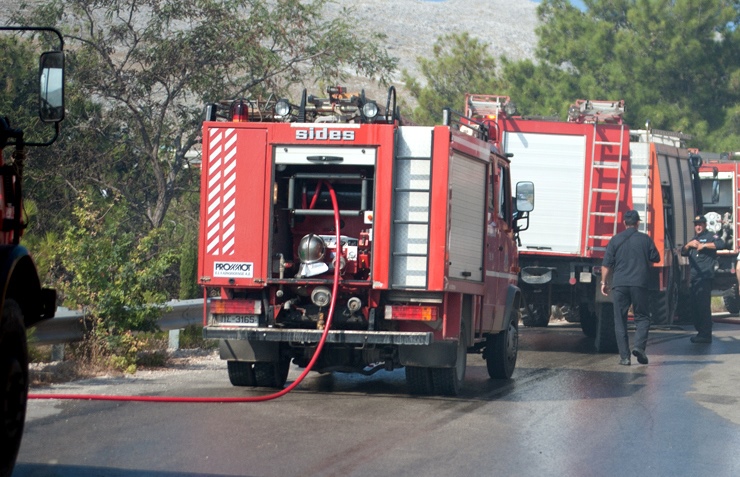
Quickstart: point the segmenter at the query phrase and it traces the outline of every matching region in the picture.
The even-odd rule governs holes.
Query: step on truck
[[[32,84],[39,85],[39,118],[42,123],[55,123],[55,133],[51,141],[29,141],[24,130],[16,127],[16,122],[30,124],[32,118],[5,116],[6,112],[0,112],[0,240],[0,272],[1,287],[0,302],[2,309],[0,320],[0,425],[0,476],[5,477],[12,473],[23,434],[28,392],[28,362],[26,330],[41,320],[53,317],[56,309],[56,290],[42,287],[36,267],[28,251],[19,242],[26,226],[23,205],[23,171],[27,148],[47,146],[54,142],[59,132],[59,122],[64,118],[64,61],[62,36],[58,31],[50,28],[22,27],[0,27],[0,33],[9,34],[22,32],[47,33],[59,39],[59,50],[43,53],[40,58],[38,76]],[[10,80],[3,88],[5,94],[17,94]],[[13,98],[18,112],[26,98]]]
[[[313,371],[365,374],[403,368],[410,393],[456,395],[464,380],[468,352],[482,354],[491,379],[511,378],[517,359],[521,295],[517,285],[518,265],[516,239],[535,203],[532,182],[522,182],[512,189],[509,159],[490,140],[487,126],[448,109],[443,112],[443,124],[431,127],[404,125],[397,108],[395,88],[390,87],[384,104],[340,87],[329,87],[324,97],[310,95],[304,90],[299,102],[238,100],[207,106],[203,128],[199,281],[205,292],[204,338],[220,339],[220,355],[226,362],[232,385],[283,388],[291,362],[304,369],[311,362],[326,325],[332,299],[336,304],[332,324]]]
[[[513,180],[527,176],[538,190],[538,207],[528,231],[521,239],[519,285],[524,298],[523,323],[527,326],[547,326],[553,314],[572,322],[580,322],[583,332],[594,341],[595,348],[601,352],[616,352],[613,322],[613,308],[609,298],[600,294],[601,264],[608,241],[625,227],[621,218],[626,210],[637,209],[642,220],[640,228],[652,237],[661,254],[661,262],[651,268],[651,318],[654,323],[667,324],[673,321],[680,291],[688,288],[688,262],[676,253],[676,247],[687,242],[695,209],[694,177],[688,151],[679,144],[680,138],[662,131],[632,131],[623,121],[624,101],[602,101],[578,100],[569,108],[568,119],[518,116],[514,102],[507,96],[468,94],[466,98],[466,114],[473,118],[488,118],[496,123],[495,131],[505,154],[513,154],[516,166],[512,171]]]

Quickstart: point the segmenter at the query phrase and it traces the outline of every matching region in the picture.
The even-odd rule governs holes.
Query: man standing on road
[[[706,229],[707,219],[701,215],[694,218],[695,235],[681,250],[681,255],[689,258],[691,273],[690,309],[697,335],[691,338],[691,343],[708,343],[712,342],[711,290],[714,273],[717,250],[724,248],[724,241],[717,235]]]
[[[623,218],[626,230],[612,237],[607,246],[602,266],[601,292],[605,296],[609,295],[610,288],[614,307],[614,324],[621,365],[630,365],[630,349],[627,331],[627,320],[630,304],[633,308],[634,320],[636,327],[634,347],[632,352],[640,364],[648,364],[648,358],[645,352],[650,325],[648,297],[649,275],[650,262],[655,263],[660,262],[660,255],[652,239],[647,235],[637,230],[640,219],[638,212],[634,210],[626,211]]]

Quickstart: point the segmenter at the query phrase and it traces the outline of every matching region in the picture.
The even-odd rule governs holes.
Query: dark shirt
[[[632,227],[614,236],[607,245],[603,262],[603,266],[607,267],[612,272],[611,287],[632,286],[648,288],[649,284],[649,274],[650,262],[656,263],[660,261],[660,255],[652,239],[647,235]]]
[[[700,251],[695,248],[682,248],[681,254],[688,257],[691,269],[691,280],[704,279],[710,279],[714,277],[715,261],[717,253],[717,249],[722,249],[725,245],[723,240],[717,235],[705,229],[702,233],[694,236],[691,240],[696,240],[702,244],[714,242],[716,249],[705,248]]]

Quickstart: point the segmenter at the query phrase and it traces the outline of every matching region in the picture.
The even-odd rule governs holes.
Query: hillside
[[[536,11],[537,3],[527,0],[479,0],[475,2],[468,0],[334,0],[340,5],[355,8],[360,25],[373,25],[373,29],[387,34],[389,52],[400,59],[400,67],[413,72],[417,72],[416,57],[431,56],[432,48],[437,38],[442,35],[467,31],[471,35],[491,45],[493,56],[498,57],[503,55],[514,59],[533,58],[536,41],[534,30],[537,22]]]
[[[415,76],[418,72],[417,57],[431,56],[434,43],[442,35],[467,31],[472,36],[489,44],[493,57],[506,56],[512,59],[533,58],[536,44],[535,28],[537,23],[536,12],[537,2],[530,0],[480,0],[473,2],[469,0],[333,0],[334,4],[326,15],[336,14],[343,7],[351,8],[355,12],[358,30],[368,29],[386,34],[388,52],[399,59],[399,70],[394,78],[397,88],[402,89],[400,82],[401,72],[404,68]],[[4,23],[9,14],[20,6],[15,0],[0,0],[0,22]],[[354,79],[346,86],[367,88],[372,95],[384,95],[379,89],[367,85],[367,80]],[[30,4],[42,4],[44,0],[28,0]]]

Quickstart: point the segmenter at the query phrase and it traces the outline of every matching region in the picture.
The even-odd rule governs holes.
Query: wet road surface
[[[577,325],[564,323],[544,328],[521,328],[521,351],[513,381],[489,380],[483,359],[470,354],[464,389],[457,398],[408,396],[403,369],[369,376],[311,374],[295,391],[277,400],[263,403],[211,404],[98,402],[84,401],[30,401],[25,437],[14,476],[117,476],[362,476],[420,475],[429,476],[740,476],[740,324],[716,323],[714,343],[704,346],[688,342],[693,333],[689,326],[652,329],[648,346],[649,365],[618,366],[618,355],[595,354]],[[198,396],[236,396],[260,394],[230,386],[223,361],[212,361],[183,371],[144,373],[126,379],[108,378],[54,387],[53,392]],[[294,367],[289,380],[300,373]]]

